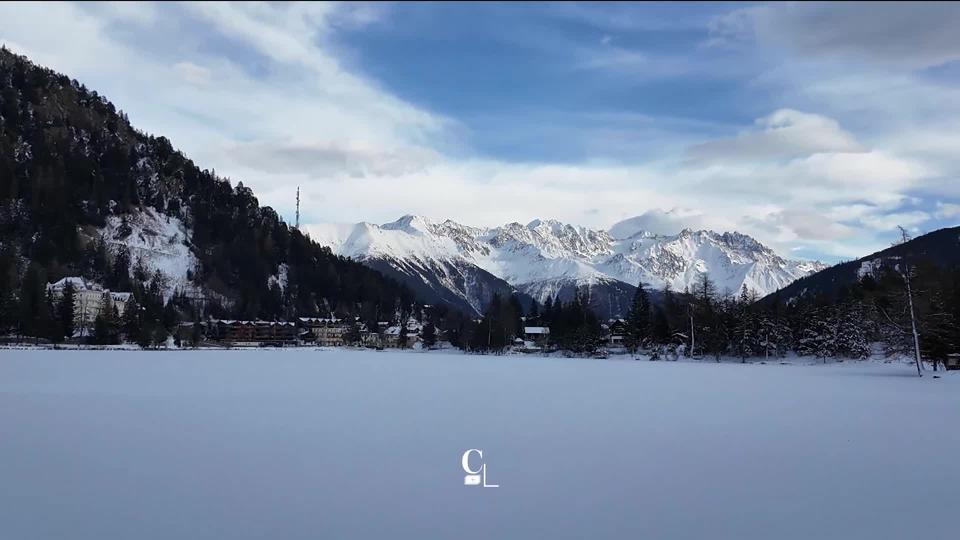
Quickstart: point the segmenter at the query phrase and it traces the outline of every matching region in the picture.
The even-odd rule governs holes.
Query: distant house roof
[[[328,323],[336,323],[341,322],[342,319],[334,318],[328,318],[306,317],[300,317],[299,320],[304,323],[321,323],[319,324]]]
[[[241,321],[249,324],[251,323],[256,325],[265,326],[292,326],[296,323],[292,322],[282,321],[271,321],[258,319],[254,321]]]
[[[384,331],[385,336],[386,335],[399,335],[400,333],[400,327],[398,326],[392,326],[388,328]]]
[[[250,326],[255,324],[255,321],[243,320],[214,319],[211,319],[211,324],[221,324],[229,326],[237,325],[240,326]]]
[[[100,285],[87,280],[85,278],[77,276],[72,276],[70,277],[65,277],[56,282],[49,284],[47,289],[58,290],[62,290],[70,282],[73,286],[76,291],[84,290],[103,290]]]
[[[532,327],[524,327],[525,334],[543,334],[545,335],[550,333],[549,327],[536,327],[530,326]]]
[[[210,324],[221,324],[229,326],[294,326],[295,322],[282,321],[252,320],[211,319]]]

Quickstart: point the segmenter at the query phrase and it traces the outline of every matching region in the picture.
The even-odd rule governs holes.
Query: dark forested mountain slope
[[[884,271],[903,261],[914,266],[935,266],[943,268],[954,267],[960,265],[960,226],[935,231],[853,261],[841,263],[797,280],[786,287],[767,297],[769,299],[775,296],[785,301],[803,297],[813,297],[818,295],[835,296],[843,289],[856,283],[865,277],[876,278]]]
[[[198,167],[163,137],[154,137],[132,128],[125,115],[104,97],[66,76],[33,64],[3,48],[0,52],[0,284],[8,301],[23,285],[24,276],[31,270],[31,284],[80,273],[115,289],[130,287],[129,278],[151,280],[160,270],[168,298],[176,295],[207,296],[209,313],[248,318],[324,314],[332,310],[389,314],[413,301],[413,292],[371,269],[336,255],[283,222],[272,208],[260,206],[251,190]]]

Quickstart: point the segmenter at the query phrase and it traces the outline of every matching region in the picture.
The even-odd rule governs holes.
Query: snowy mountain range
[[[745,286],[763,296],[827,266],[819,262],[786,260],[748,235],[686,229],[675,235],[656,235],[638,228],[635,218],[623,221],[606,230],[595,230],[551,220],[535,220],[527,224],[511,223],[495,228],[472,227],[451,221],[435,222],[421,216],[407,215],[389,224],[319,224],[306,227],[314,241],[330,247],[334,253],[355,259],[405,282],[420,292],[432,292],[442,301],[480,313],[494,292],[504,294],[514,290],[544,303],[548,298],[570,299],[580,289],[594,309],[604,315],[624,314],[637,283],[642,282],[649,288],[660,289],[668,285],[674,290],[683,291],[706,272],[720,290],[738,291]]]

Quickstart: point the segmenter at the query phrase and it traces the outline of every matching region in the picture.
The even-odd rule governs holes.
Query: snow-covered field
[[[647,362],[453,354],[292,350],[169,352],[0,350],[0,539],[167,539],[472,538],[949,539],[960,537],[954,513],[960,489],[960,373],[918,379],[910,365],[875,363],[803,366]],[[464,486],[461,453],[470,448],[482,449],[490,488]]]

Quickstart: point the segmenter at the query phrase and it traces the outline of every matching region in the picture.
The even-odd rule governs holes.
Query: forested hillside
[[[271,207],[261,207],[250,189],[194,164],[165,138],[148,135],[131,126],[125,114],[97,92],[66,76],[38,66],[6,49],[0,49],[0,310],[0,326],[31,332],[49,315],[44,313],[44,284],[68,275],[83,275],[115,290],[133,290],[142,304],[150,283],[160,281],[154,290],[186,317],[197,297],[205,297],[206,314],[244,318],[273,318],[324,314],[332,312],[375,315],[408,308],[414,298],[408,290],[368,268],[335,255],[285,223]],[[172,231],[165,246],[149,242],[166,228]],[[167,268],[175,270],[183,275],[162,275]]]
[[[853,261],[847,261],[799,279],[777,292],[776,296],[785,299],[837,294],[841,290],[858,282],[862,277],[876,273],[884,266],[888,267],[900,261],[943,268],[950,268],[960,265],[960,227],[952,227],[931,232]]]

